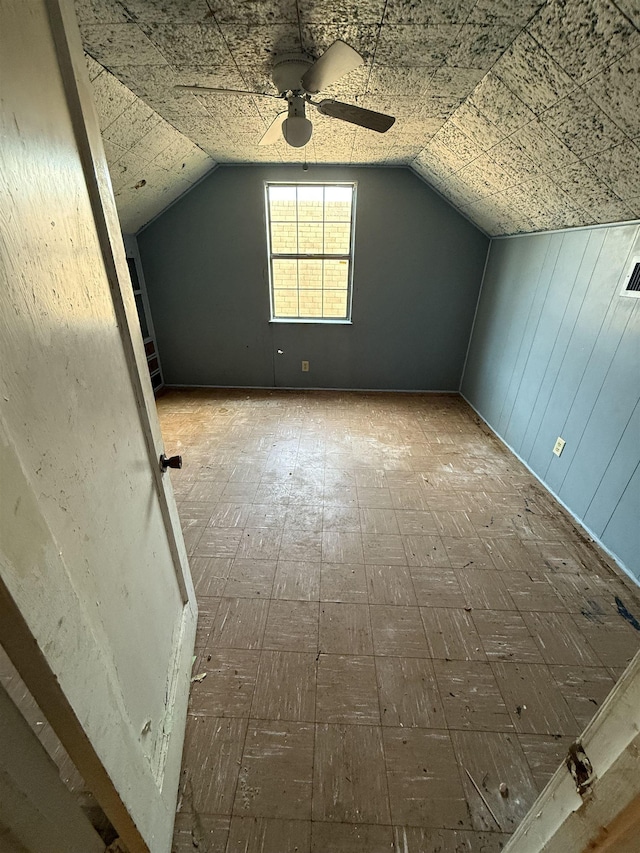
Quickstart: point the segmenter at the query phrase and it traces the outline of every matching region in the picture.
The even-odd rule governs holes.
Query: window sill
[[[339,319],[322,319],[312,318],[308,319],[300,318],[271,318],[268,323],[279,324],[302,324],[309,325],[313,324],[320,325],[351,325],[353,324],[351,320]]]

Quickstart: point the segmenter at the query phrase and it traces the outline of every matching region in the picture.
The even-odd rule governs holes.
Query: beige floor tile
[[[365,565],[347,564],[332,564],[322,563],[321,568],[320,597],[321,601],[328,601],[362,603],[367,603],[368,599]]]
[[[390,826],[343,823],[333,823],[313,821],[311,853],[357,853],[391,853],[393,846],[392,830]]]
[[[553,585],[548,576],[541,572],[502,572],[501,576],[517,609],[521,611],[556,612],[564,612],[567,608],[564,602],[556,592]]]
[[[370,565],[366,567],[369,604],[410,605],[416,606],[417,602],[410,573],[408,567],[388,565],[374,566]]]
[[[373,645],[368,606],[363,604],[326,602],[322,601],[320,605],[320,618],[319,649],[325,654],[369,655],[373,653]]]
[[[233,815],[307,820],[311,818],[312,779],[314,747],[314,725],[306,723],[263,721],[250,721],[246,734],[246,738],[242,760],[237,772],[238,783],[233,806]]]
[[[431,656],[434,658],[448,660],[486,660],[486,655],[480,638],[476,630],[471,614],[462,608],[435,608],[423,607],[420,609]]]
[[[423,625],[418,607],[398,606],[372,605],[370,609],[371,624],[375,654],[386,656],[428,657],[429,653]]]
[[[534,556],[515,535],[499,537],[492,534],[485,539],[485,543],[491,555],[495,566],[498,570],[507,572],[512,571],[535,572],[540,570],[543,566],[542,560]]]
[[[520,613],[497,610],[474,610],[472,616],[488,659],[496,661],[501,660],[516,661],[534,663],[543,663],[543,657],[535,641],[531,635],[530,629]]]
[[[539,791],[543,789],[560,766],[564,766],[564,762],[570,745],[574,739],[567,736],[529,735],[519,734],[518,738],[527,760],[536,785]]]
[[[507,732],[512,731],[514,727],[497,682],[489,664],[477,661],[452,661],[434,660],[433,665],[443,705],[448,728],[453,729],[469,729],[479,731],[494,731]]]
[[[242,649],[218,649],[202,654],[195,664],[193,672],[199,679],[204,673],[206,678],[192,682],[189,704],[189,713],[197,716],[232,717],[248,717],[255,687],[260,652]]]
[[[187,720],[183,761],[184,770],[181,779],[181,788],[179,796],[179,811],[212,814],[230,814],[239,773],[248,720],[234,718],[222,719],[206,716],[190,716]]]
[[[318,647],[318,606],[317,602],[271,600],[264,638],[264,649],[287,651],[300,651],[317,653]]]
[[[411,728],[415,727],[444,729],[446,725],[442,704],[432,662],[426,659],[406,657],[376,657],[376,666],[381,718],[383,726]]]
[[[458,510],[450,511],[446,510],[434,509],[432,511],[438,530],[438,534],[443,537],[455,537],[476,538],[476,532],[467,512]]]
[[[550,670],[580,728],[584,729],[611,691],[615,683],[608,670],[603,667],[551,666]]]
[[[357,486],[358,505],[361,507],[382,508],[387,508],[392,509],[394,505],[389,488],[383,487],[363,487]]]
[[[398,526],[399,533],[406,535],[437,535],[439,531],[435,520],[431,512],[424,510],[396,510],[395,514]]]
[[[209,639],[220,604],[220,598],[214,597],[204,597],[198,600],[198,616],[195,643],[196,652],[205,647]]]
[[[235,648],[256,649],[261,648],[269,606],[269,600],[241,598],[223,598],[217,611],[207,643],[207,649],[226,648]]]
[[[506,845],[510,834],[494,832],[478,832],[463,830],[426,829],[421,827],[401,826],[393,827],[394,850],[403,853],[500,853]]]
[[[513,832],[535,801],[538,791],[516,734],[472,731],[468,732],[454,731],[451,736],[461,769],[461,774],[474,828],[478,830]],[[474,787],[469,774],[481,790],[498,822],[498,826]],[[503,797],[499,792],[501,782],[507,785],[509,796]]]
[[[362,538],[364,558],[365,563],[373,565],[398,565],[403,566],[407,564],[407,558],[404,549],[401,535],[391,535],[363,533]]]
[[[299,722],[313,722],[315,718],[316,680],[316,654],[286,651],[278,651],[265,650],[261,653],[250,717],[257,719],[284,720]]]
[[[450,569],[434,567],[411,567],[411,575],[418,604],[422,606],[443,607],[458,607],[462,608],[467,605],[454,570]]]
[[[271,596],[276,599],[318,601],[320,594],[320,564],[306,561],[294,561],[278,560],[277,567]]]
[[[276,569],[276,560],[234,559],[224,590],[224,597],[270,598]]]
[[[601,666],[601,660],[570,616],[556,613],[525,613],[521,614],[531,634],[535,639],[546,664],[585,666]]]
[[[381,731],[379,726],[319,724],[316,728],[313,798],[313,821],[326,821],[350,823],[390,823],[389,805]]]
[[[516,731],[521,734],[536,734],[577,736],[580,728],[575,720],[561,691],[556,684],[547,665],[497,662],[491,665]]]
[[[362,545],[362,538],[360,533],[344,531],[324,531],[322,537],[322,561],[329,563],[356,563],[360,564],[364,563]]]
[[[495,566],[485,542],[480,537],[464,538],[453,538],[445,536],[441,537],[450,565],[458,569],[479,569],[494,570]]]
[[[311,835],[311,822],[303,820],[289,820],[233,816],[231,822],[226,853],[310,853]],[[209,853],[208,847],[200,848]],[[187,853],[193,853],[192,847]]]
[[[211,515],[207,526],[223,528],[244,528],[247,524],[247,520],[252,509],[251,504],[228,502],[219,502]]]
[[[371,725],[380,725],[380,715],[374,658],[367,656],[350,656],[322,654],[318,658],[317,681],[316,716],[317,722]]]
[[[322,531],[323,526],[323,508],[321,503],[316,505],[297,505],[293,507],[287,507],[285,518],[285,529]]]
[[[280,559],[285,560],[299,561],[320,562],[322,551],[322,536],[321,532],[305,530],[292,530],[288,529],[283,532],[280,548]]]
[[[382,508],[360,508],[360,518],[361,530],[363,534],[394,535],[400,533],[394,510]]]
[[[203,530],[202,534],[191,552],[196,556],[201,557],[209,557],[232,558],[236,556],[242,535],[242,530],[235,528],[220,528],[208,527]],[[187,533],[192,535],[192,529]]]
[[[262,504],[254,502],[250,507],[250,511],[243,525],[249,528],[260,528],[271,527],[280,528],[284,527],[286,515],[286,509],[280,504],[268,503]]]
[[[442,541],[439,536],[416,535],[402,536],[404,548],[409,565],[413,567],[439,567],[444,568],[450,565],[449,560],[443,545]]]
[[[203,815],[186,812],[177,814],[175,820],[172,853],[193,853],[194,849],[206,850],[210,853],[224,853],[227,849],[227,841],[229,830],[230,820],[229,816],[215,815]]]
[[[233,562],[232,558],[209,558],[191,557],[189,563],[197,599],[210,596],[221,597]]]
[[[573,615],[572,620],[581,635],[586,638],[591,648],[595,649],[599,660],[606,666],[613,668],[626,667],[640,648],[640,633],[632,628],[617,614],[606,617],[599,617],[592,619],[583,613]],[[569,663],[568,660],[550,662]],[[588,656],[585,648],[585,656]]]
[[[409,487],[397,486],[395,487],[390,487],[389,490],[392,508],[399,510],[429,510],[429,506],[427,501],[426,492],[417,487]]]
[[[361,532],[360,517],[360,512],[357,506],[345,506],[325,505],[323,509],[322,518],[322,529],[326,531],[332,531]]]
[[[283,534],[282,528],[250,528],[246,527],[242,530],[236,557],[243,559],[277,560],[280,552],[280,545]]]
[[[516,608],[503,579],[505,573],[494,571],[471,569],[473,570],[458,570],[456,574],[467,604],[475,609],[508,610],[515,610]],[[521,575],[525,573],[517,573]]]
[[[383,734],[391,810],[393,823],[427,827],[456,829],[472,827],[451,739],[447,732],[423,729],[383,728]]]

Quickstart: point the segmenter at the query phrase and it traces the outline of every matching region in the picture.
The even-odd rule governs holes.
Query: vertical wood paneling
[[[538,235],[493,242],[462,387],[465,396],[496,431],[634,575],[640,578],[640,535],[637,524],[640,483],[636,472],[640,453],[638,402],[640,395],[640,301],[619,296],[620,280],[631,253],[640,247],[640,229],[636,224],[599,229]],[[557,435],[568,442],[560,459],[551,453]]]

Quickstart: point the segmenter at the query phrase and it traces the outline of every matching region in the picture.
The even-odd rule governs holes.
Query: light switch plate
[[[558,437],[554,446],[553,452],[556,456],[560,457],[562,453],[566,443],[564,439],[560,437]]]

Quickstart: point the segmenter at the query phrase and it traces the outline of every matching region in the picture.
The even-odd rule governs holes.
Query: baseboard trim
[[[441,395],[460,396],[460,392],[456,390],[399,389],[319,387],[271,386],[246,386],[190,384],[171,384],[165,383],[162,390],[184,390],[199,389],[245,391],[253,390],[278,392],[282,391],[293,392],[299,392],[318,391],[362,394],[367,393],[432,395]]]
[[[478,410],[468,399],[461,390],[460,395],[487,427],[510,452],[519,460],[544,488],[569,514],[590,539],[610,557],[616,565],[633,583],[635,587],[640,587],[640,579],[635,576],[612,550],[605,545],[600,539],[546,483],[519,454],[488,422]]]

